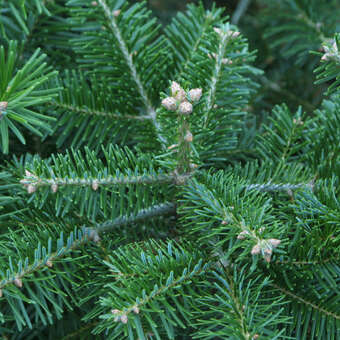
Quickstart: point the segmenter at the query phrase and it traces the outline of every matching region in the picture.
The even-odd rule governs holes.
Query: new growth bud
[[[3,101],[1,102],[0,103],[0,111],[5,110],[7,109],[8,103],[9,102]]]
[[[268,242],[273,246],[271,247],[276,248],[281,242],[281,240],[277,239],[269,239]]]
[[[34,176],[31,172],[26,169],[25,170],[25,176],[28,177],[34,177]]]
[[[225,36],[231,38],[235,38],[239,36],[240,34],[240,32],[239,31],[235,31],[231,30],[230,29],[226,31],[221,29],[217,27],[214,27],[214,31],[222,38]]]
[[[252,255],[256,255],[260,253],[261,249],[259,244],[257,244],[252,248],[251,253]]]
[[[140,311],[138,306],[136,304],[132,309],[135,314],[139,314]]]
[[[29,184],[27,187],[27,192],[30,194],[34,193],[36,190],[36,186],[32,184]]]
[[[186,94],[182,87],[176,82],[174,80],[171,85],[171,93],[172,97],[176,99],[177,101],[182,102],[186,99]]]
[[[14,283],[17,287],[22,288],[23,284],[21,279],[19,278],[15,278],[14,281]]]
[[[126,314],[123,314],[120,319],[123,324],[127,324],[128,320],[128,318]]]
[[[99,185],[98,181],[94,180],[92,183],[92,189],[95,191],[98,189]]]
[[[189,131],[187,131],[187,132],[184,139],[185,139],[186,142],[192,142],[193,140],[193,136],[191,132]]]
[[[177,107],[177,103],[175,99],[176,98],[170,97],[168,97],[162,100],[162,106],[166,108],[167,110],[172,111],[176,111]]]
[[[244,240],[246,236],[250,234],[249,233],[247,230],[243,230],[245,231],[240,232],[238,236],[237,235],[237,239],[243,240],[243,238]]]
[[[191,103],[187,102],[182,102],[179,107],[179,112],[184,115],[190,115],[192,112],[193,111],[193,107]]]
[[[54,184],[51,185],[51,189],[53,193],[56,193],[58,189],[58,185],[54,183]]]
[[[220,35],[222,35],[223,31],[219,28],[217,27],[215,27],[213,28],[216,33]]]
[[[192,101],[197,102],[199,101],[202,95],[202,89],[200,88],[195,88],[197,89],[192,89],[189,91],[189,95]]]
[[[99,235],[97,231],[97,230],[92,229],[89,234],[89,239],[96,243],[100,242],[100,240],[101,240]]]

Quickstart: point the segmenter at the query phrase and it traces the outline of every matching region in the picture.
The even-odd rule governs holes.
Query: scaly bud
[[[8,106],[8,102],[4,101],[0,102],[0,111],[5,110],[6,110]]]
[[[111,312],[112,314],[116,314],[115,315],[120,313],[121,312],[117,309],[112,309]]]
[[[174,97],[177,101],[182,102],[186,99],[186,94],[182,87],[176,82],[174,80],[171,85],[171,91],[172,97]]]
[[[222,64],[232,64],[233,62],[231,59],[227,58],[223,58],[222,60]]]
[[[276,248],[281,242],[281,240],[277,239],[269,239],[268,242],[273,246],[271,247]]]
[[[46,263],[46,265],[50,268],[54,267],[53,266],[53,264],[49,259]]]
[[[56,193],[58,189],[58,185],[54,183],[54,184],[51,185],[51,189],[53,193]]]
[[[192,142],[193,140],[193,136],[191,132],[189,131],[188,130],[184,138],[186,142]]]
[[[14,283],[17,287],[22,288],[23,284],[21,279],[19,278],[15,278],[14,281]]]
[[[120,319],[123,324],[127,324],[128,320],[128,318],[126,314],[123,314]]]
[[[268,264],[271,260],[271,254],[264,254],[264,259]]]
[[[321,57],[321,60],[326,61],[328,60],[329,55],[330,54],[326,53]]]
[[[245,240],[246,235],[249,235],[249,232],[247,230],[243,230],[245,231],[240,232],[238,236],[237,235],[237,239],[243,240],[244,238]]]
[[[92,183],[92,189],[95,191],[98,189],[99,185],[98,181],[94,180]]]
[[[0,291],[0,299],[3,295],[3,292],[1,288]]]
[[[202,95],[202,89],[200,88],[195,88],[197,89],[192,89],[189,91],[189,95],[192,100],[192,101],[197,102],[199,101]]]
[[[92,229],[89,235],[89,240],[90,238],[93,242],[97,243],[100,242],[100,238],[98,233],[97,231]]]
[[[182,102],[179,107],[179,112],[184,115],[188,115],[192,113],[193,109],[193,107],[191,103],[187,102]]]
[[[137,305],[132,308],[132,309],[135,314],[139,314],[140,311],[138,306]]]
[[[216,27],[213,28],[216,33],[220,35],[224,34],[223,33],[223,32],[220,28]]]
[[[240,34],[240,32],[238,31],[234,31],[230,30],[228,34],[230,37],[235,38],[239,36]]]
[[[166,108],[167,110],[172,111],[176,111],[177,107],[177,103],[175,99],[176,98],[170,97],[168,97],[162,100],[162,106]]]
[[[239,36],[240,34],[240,32],[238,31],[234,31],[229,29],[228,31],[223,31],[222,29],[215,27],[214,26],[214,30],[222,39],[225,35],[230,38],[235,38]]]
[[[27,187],[27,192],[30,194],[34,193],[36,190],[36,186],[32,184],[29,184]]]
[[[252,248],[251,253],[252,255],[256,255],[260,253],[261,249],[259,244],[257,244]]]
[[[28,177],[35,177],[32,173],[27,170],[25,170],[25,176]]]
[[[113,13],[114,16],[117,17],[120,15],[121,11],[122,10],[114,10]]]

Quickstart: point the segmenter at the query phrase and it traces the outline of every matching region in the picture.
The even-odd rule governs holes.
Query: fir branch
[[[337,263],[339,261],[340,257],[331,257],[333,258],[328,258],[323,260],[309,261],[300,261],[282,260],[277,260],[272,264],[293,265],[301,266],[308,265],[318,265],[325,264],[331,262]]]
[[[97,224],[96,225],[94,230],[100,234],[100,233],[113,231],[116,228],[120,226],[138,222],[143,220],[160,216],[176,212],[176,204],[172,203],[162,203],[164,204],[155,205],[141,210],[136,214],[131,214],[127,216],[122,216],[115,219],[111,221],[107,221],[103,223]]]
[[[235,307],[235,316],[237,320],[239,331],[240,329],[244,340],[250,340],[251,338],[250,329],[249,331],[248,326],[246,320],[246,315],[241,303],[237,295],[237,291],[235,285],[233,276],[227,271],[225,271],[225,277],[227,278],[229,287],[229,295],[232,301],[232,305]]]
[[[284,191],[291,190],[308,189],[313,190],[314,186],[314,182],[306,183],[296,183],[298,184],[290,183],[273,183],[270,181],[266,183],[261,183],[251,184],[247,185],[246,188],[248,190],[253,190],[253,189],[261,191]]]
[[[140,299],[136,298],[137,302],[132,305],[126,307],[121,311],[115,313],[118,317],[126,316],[133,312],[139,315],[139,309],[151,302],[153,299],[157,299],[161,295],[168,293],[168,290],[177,287],[181,284],[182,286],[187,281],[191,281],[194,276],[198,276],[207,271],[208,267],[207,265],[202,266],[202,260],[200,260],[192,271],[188,272],[184,275],[184,274],[177,279],[173,280],[168,279],[169,283],[168,282],[164,285],[155,288],[149,295],[144,296]],[[169,278],[174,274],[171,272]]]
[[[294,8],[298,9],[299,13],[297,17],[299,19],[300,19],[317,34],[317,36],[320,42],[321,43],[326,40],[326,37],[321,30],[320,25],[320,23],[318,23],[314,22],[311,18],[301,6],[297,6]]]
[[[274,283],[270,283],[270,285],[276,288],[286,295],[289,296],[295,300],[318,311],[325,315],[330,316],[337,320],[340,320],[340,315],[337,314],[333,312],[331,312],[324,308],[319,306],[316,304],[286,289]]]
[[[211,78],[205,106],[204,110],[205,112],[203,122],[204,120],[204,127],[207,127],[209,120],[209,116],[210,112],[214,105],[215,101],[215,97],[217,88],[217,84],[222,72],[223,66],[223,61],[226,51],[227,45],[233,35],[228,34],[228,31],[224,28],[219,35],[219,43],[217,52],[215,57],[216,61],[214,71]]]
[[[111,176],[103,176],[91,178],[74,178],[66,177],[60,178],[56,177],[49,179],[37,176],[28,172],[27,171],[26,177],[19,182],[28,189],[28,191],[37,189],[40,187],[47,187],[56,188],[55,191],[61,187],[76,186],[86,187],[87,186],[92,188],[97,191],[98,187],[111,187],[117,185],[144,184],[166,183],[170,183],[174,182],[176,177],[171,174],[150,175],[146,174],[137,176],[132,175],[128,176],[121,174],[115,177]],[[32,193],[33,191],[29,192]]]
[[[132,56],[129,52],[128,48],[123,38],[120,30],[113,13],[108,6],[105,0],[98,0],[98,2],[102,8],[106,17],[109,21],[109,25],[118,42],[118,45],[124,57],[130,71],[131,75],[137,86],[137,88],[149,115],[149,116],[152,121],[157,133],[158,138],[164,149],[167,145],[167,141],[164,136],[160,134],[161,128],[160,124],[157,120],[157,116],[155,108],[153,107],[141,80],[139,76],[136,68],[134,64]]]
[[[117,114],[109,112],[96,110],[92,108],[84,107],[86,106],[82,107],[75,105],[65,104],[61,102],[55,101],[54,101],[47,104],[52,105],[58,108],[69,110],[73,112],[91,116],[98,116],[111,118],[125,120],[148,120],[152,119],[150,115],[140,115],[136,116],[130,115],[125,115]]]
[[[52,244],[52,237],[48,241],[48,249],[47,253],[45,248],[42,249],[40,243],[35,251],[35,260],[33,264],[29,265],[28,263],[29,259],[27,257],[24,262],[24,266],[22,269],[22,261],[19,261],[18,266],[19,270],[16,272],[12,272],[8,278],[0,280],[0,295],[4,294],[3,293],[3,288],[10,284],[14,284],[20,288],[21,288],[23,284],[21,280],[28,276],[45,268],[51,268],[54,262],[64,257],[90,240],[94,240],[94,235],[92,231],[84,227],[80,230],[75,229],[73,232],[71,232],[66,242],[66,247],[64,244],[63,238],[63,234],[61,233],[60,237],[57,241],[57,248],[55,252],[51,252]],[[46,253],[45,257],[43,254]]]

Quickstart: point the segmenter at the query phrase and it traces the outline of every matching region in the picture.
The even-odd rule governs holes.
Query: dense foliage
[[[0,0],[0,306],[0,334],[3,339],[177,339],[269,339],[340,339],[340,185],[340,3],[335,0],[241,0],[229,17],[223,7],[190,4],[163,26],[154,16],[145,1],[105,0]]]

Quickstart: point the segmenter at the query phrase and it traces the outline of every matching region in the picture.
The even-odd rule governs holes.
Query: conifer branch
[[[4,294],[3,293],[3,288],[10,284],[14,284],[20,288],[21,288],[23,284],[22,280],[26,277],[44,268],[51,268],[56,260],[60,259],[89,241],[95,239],[95,234],[90,229],[82,228],[82,230],[78,230],[70,233],[70,235],[67,239],[66,246],[64,246],[63,239],[61,233],[61,238],[57,242],[57,249],[54,253],[49,250],[47,255],[42,258],[42,251],[40,243],[35,251],[35,259],[34,264],[28,265],[28,258],[26,258],[24,268],[17,271],[19,272],[12,273],[8,278],[0,280],[0,295]],[[19,268],[22,268],[22,262],[20,261],[18,265]],[[51,246],[52,239],[49,239],[49,249]]]
[[[92,241],[96,243],[100,241],[100,234],[114,231],[116,227],[132,223],[138,222],[142,220],[160,216],[176,212],[176,205],[172,203],[164,203],[140,210],[137,214],[133,215],[119,217],[112,221],[108,221],[101,224],[98,224],[94,227],[89,227],[83,226],[80,230],[76,230],[70,233],[65,246],[64,246],[62,234],[57,243],[57,249],[54,253],[50,251],[52,239],[49,239],[49,250],[47,255],[42,258],[41,248],[40,243],[35,253],[35,260],[32,265],[28,265],[28,258],[26,258],[24,268],[15,273],[11,273],[10,277],[0,281],[0,297],[3,293],[2,289],[10,284],[14,284],[20,288],[22,287],[22,280],[26,277],[44,268],[51,268],[54,262],[64,257],[73,251],[77,249],[86,243]],[[19,269],[22,266],[20,261],[18,265]]]
[[[156,217],[176,212],[176,204],[172,203],[162,203],[164,204],[155,205],[141,210],[136,214],[131,214],[127,216],[122,216],[115,219],[111,221],[107,221],[103,223],[97,224],[94,229],[98,233],[108,232],[114,230],[116,227],[129,224],[138,222],[142,220]]]
[[[326,37],[322,32],[320,28],[320,23],[315,23],[308,15],[300,6],[296,6],[297,10],[298,8],[300,13],[298,16],[298,18],[302,20],[306,25],[314,30],[318,37],[320,42],[321,43],[326,40]]]
[[[309,261],[299,261],[281,260],[277,260],[273,263],[275,264],[279,264],[286,265],[284,264],[291,265],[303,266],[306,265],[320,265],[325,264],[331,262],[338,262],[340,258],[338,257],[334,257],[336,258],[328,258],[323,260]]]
[[[198,49],[203,38],[207,32],[210,26],[211,22],[211,16],[208,14],[207,13],[204,17],[204,21],[203,26],[199,34],[196,38],[194,45],[184,62],[181,72],[182,75],[184,75],[190,62],[192,61],[192,57],[194,56]]]
[[[210,112],[214,105],[215,97],[217,88],[217,84],[222,72],[223,68],[223,61],[226,51],[227,45],[230,39],[231,39],[231,35],[226,31],[222,29],[220,34],[218,34],[220,39],[218,47],[218,50],[214,59],[216,60],[215,68],[212,77],[210,81],[210,87],[208,91],[205,108],[204,109],[205,113],[204,114],[204,127],[206,127],[208,123],[209,119]]]
[[[241,330],[243,337],[244,340],[251,340],[251,336],[247,326],[246,318],[244,314],[244,309],[241,304],[238,297],[237,296],[237,289],[235,289],[235,287],[232,275],[227,271],[225,271],[225,276],[227,277],[229,286],[230,288],[229,292],[231,299],[233,302],[233,306],[235,306],[235,313],[234,314],[238,324],[239,324],[239,329]]]
[[[160,287],[156,287],[150,294],[145,296],[132,305],[128,306],[121,311],[116,309],[111,312],[116,315],[122,320],[122,318],[127,317],[130,313],[134,312],[135,314],[139,314],[140,308],[147,304],[154,299],[163,294],[168,292],[168,290],[173,288],[179,285],[179,284],[183,285],[186,281],[191,280],[194,276],[198,276],[207,270],[207,265],[202,266],[202,259],[196,265],[194,269],[184,275],[182,275],[177,279],[173,280],[169,280],[166,284]],[[170,275],[174,275],[172,271]]]
[[[314,303],[298,295],[293,293],[293,292],[286,290],[288,289],[283,288],[276,284],[272,283],[269,284],[271,285],[279,290],[286,295],[291,297],[295,300],[320,312],[328,316],[330,316],[337,320],[340,320],[340,315],[337,314],[333,312],[331,312],[322,307],[321,307]]]
[[[84,107],[86,106],[82,107],[75,105],[65,104],[60,102],[54,101],[56,102],[51,102],[50,104],[62,109],[70,110],[70,111],[86,115],[94,116],[98,116],[111,118],[125,120],[148,120],[152,119],[150,115],[138,115],[140,116],[124,115],[116,114],[109,112],[96,110],[92,108]]]
[[[37,189],[40,187],[51,187],[54,192],[61,187],[75,186],[92,187],[94,191],[101,187],[109,187],[117,185],[142,184],[167,183],[172,183],[176,178],[174,174],[166,175],[168,174],[152,175],[147,174],[134,176],[134,175],[127,176],[123,174],[119,175],[116,177],[111,176],[98,178],[68,178],[70,177],[58,178],[58,177],[49,179],[40,177],[29,173],[24,179],[20,180],[20,183],[25,187],[26,187],[29,193],[33,193]]]
[[[247,185],[246,188],[248,190],[253,190],[253,189],[261,191],[285,191],[289,190],[308,189],[313,190],[314,186],[313,182],[307,183],[299,183],[295,184],[291,183],[278,183],[276,184],[269,181],[270,182],[264,183],[259,183]]]
[[[165,137],[160,134],[161,128],[159,121],[157,123],[157,116],[156,111],[151,102],[143,85],[133,61],[133,57],[129,52],[128,48],[123,38],[120,30],[117,24],[115,17],[113,13],[108,6],[105,0],[98,0],[98,2],[102,8],[106,17],[109,21],[109,25],[118,42],[118,45],[122,53],[130,71],[132,77],[137,87],[139,93],[148,112],[157,133],[157,136],[163,147],[165,148],[167,141]]]

